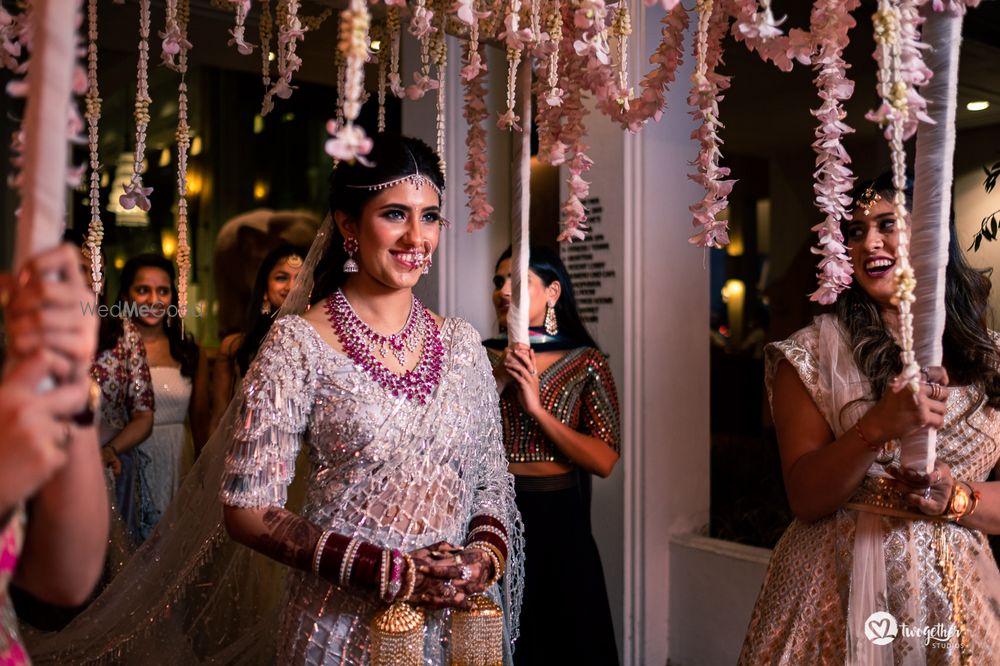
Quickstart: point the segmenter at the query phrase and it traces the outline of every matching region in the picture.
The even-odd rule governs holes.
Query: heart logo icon
[[[864,634],[873,644],[881,646],[886,645],[894,641],[898,633],[898,627],[896,619],[889,613],[884,611],[878,611],[869,615],[864,624]]]
[[[873,634],[878,638],[884,638],[887,634],[889,630],[889,622],[886,618],[880,621],[870,620],[867,625],[871,633]]]

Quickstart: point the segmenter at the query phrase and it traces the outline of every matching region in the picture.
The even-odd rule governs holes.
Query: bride
[[[523,536],[501,442],[497,394],[488,362],[476,331],[462,319],[437,317],[411,293],[438,243],[443,179],[437,154],[417,139],[379,136],[369,157],[372,167],[340,163],[331,177],[330,216],[320,231],[298,278],[232,405],[155,532],[96,602],[64,631],[32,642],[36,663],[84,663],[109,658],[118,663],[200,663],[371,664],[370,621],[392,602],[407,601],[424,612],[423,664],[448,664],[452,609],[470,607],[474,595],[484,591],[504,610],[504,662],[511,663],[523,578]],[[303,508],[298,513],[285,506],[297,454],[304,444],[310,461]],[[288,577],[282,602],[276,582]]]

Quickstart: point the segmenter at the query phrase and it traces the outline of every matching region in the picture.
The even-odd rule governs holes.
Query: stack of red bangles
[[[474,548],[483,550],[491,559],[494,570],[494,574],[487,584],[487,589],[503,576],[508,553],[507,532],[503,522],[492,516],[484,514],[474,517],[470,522],[466,544],[467,548]]]

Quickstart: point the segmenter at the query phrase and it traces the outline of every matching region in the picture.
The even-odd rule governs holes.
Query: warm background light
[[[173,258],[176,252],[177,246],[177,239],[175,234],[173,231],[165,230],[161,232],[161,246],[163,254],[166,258]]]
[[[201,175],[199,172],[190,169],[187,173],[187,193],[191,196],[197,196],[201,192],[203,183]]]
[[[990,102],[985,100],[981,100],[977,101],[973,101],[966,104],[967,110],[972,111],[982,111],[988,109],[990,105]]]
[[[265,181],[259,180],[254,183],[253,195],[255,200],[260,201],[267,198],[269,191],[269,184]]]

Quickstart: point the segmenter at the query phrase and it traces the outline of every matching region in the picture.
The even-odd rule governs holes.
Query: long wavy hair
[[[383,134],[375,137],[372,151],[366,157],[372,166],[366,166],[358,162],[352,164],[340,162],[329,177],[329,209],[331,216],[340,211],[355,221],[360,221],[365,207],[370,201],[380,194],[380,190],[365,189],[419,173],[428,178],[443,192],[445,185],[439,156],[423,141],[410,137]],[[313,304],[324,299],[344,284],[346,277],[342,267],[348,256],[343,247],[345,238],[334,223],[328,249],[318,266],[312,300]]]
[[[267,254],[258,270],[245,314],[242,330],[242,341],[236,353],[235,358],[242,374],[245,375],[263,340],[274,321],[279,309],[274,306],[268,314],[261,312],[261,305],[268,290],[269,276],[271,272],[280,261],[294,255],[304,258],[307,254],[307,249],[290,244],[282,244]]]
[[[572,283],[568,272],[557,251],[544,246],[531,245],[529,249],[529,269],[538,276],[546,287],[557,281],[561,287],[561,294],[554,307],[559,329],[559,334],[567,337],[579,345],[600,349],[585,326],[580,316]],[[495,271],[504,260],[512,257],[512,248],[508,247],[496,262]]]
[[[130,258],[122,269],[119,291],[116,300],[119,307],[123,307],[130,302],[129,291],[135,280],[139,270],[143,268],[156,268],[162,270],[168,275],[171,289],[171,304],[177,306],[178,302],[176,276],[173,263],[156,253],[146,253]],[[169,351],[172,358],[180,363],[181,374],[186,377],[193,378],[197,369],[199,348],[190,334],[182,335],[180,322],[177,317],[171,317],[169,308],[164,321],[164,329],[169,345]],[[116,322],[119,330],[114,340],[121,335],[121,322]],[[110,326],[108,333],[113,334]],[[102,327],[101,336],[105,335]],[[103,340],[99,346],[104,346]]]
[[[990,281],[990,270],[977,270],[967,262],[957,241],[954,220],[950,225],[949,259],[946,271],[945,299],[946,319],[943,341],[943,361],[953,385],[975,385],[983,391],[990,407],[1000,407],[1000,356],[988,328]],[[901,351],[882,319],[879,306],[856,282],[839,297],[835,313],[846,332],[858,367],[871,383],[873,394],[871,398],[877,400],[884,394],[892,379],[902,371]],[[884,199],[890,202],[895,194],[890,174],[883,174],[877,178],[860,183],[851,194],[855,201],[870,187]],[[908,186],[906,193],[907,207],[911,208],[912,194]]]

